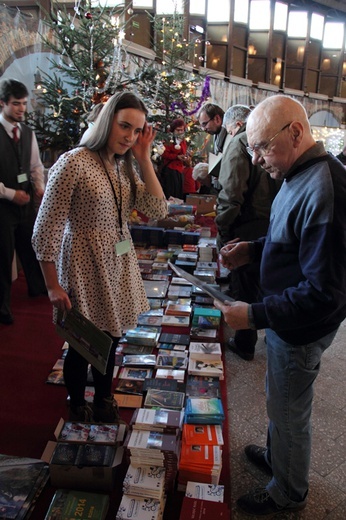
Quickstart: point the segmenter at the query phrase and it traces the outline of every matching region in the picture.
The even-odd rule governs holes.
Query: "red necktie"
[[[14,126],[12,130],[13,135],[13,139],[15,143],[18,143],[19,139],[18,132],[18,127],[16,126]]]

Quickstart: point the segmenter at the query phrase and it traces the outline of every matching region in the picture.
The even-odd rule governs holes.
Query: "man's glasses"
[[[262,145],[254,145],[254,147],[247,146],[246,149],[250,156],[253,157],[255,152],[258,156],[263,156],[269,153],[270,149],[270,145],[278,135],[292,124],[292,122],[290,122],[280,129],[272,138],[268,140],[268,142]]]
[[[200,125],[203,129],[206,128],[210,121],[214,119],[215,116],[212,117],[206,121],[201,123],[200,124]]]

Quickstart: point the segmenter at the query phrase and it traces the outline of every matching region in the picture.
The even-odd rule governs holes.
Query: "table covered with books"
[[[214,230],[202,237],[200,232],[164,228],[147,225],[133,225],[132,233],[139,265],[150,307],[149,311],[140,315],[136,328],[125,331],[116,351],[116,365],[114,375],[114,397],[118,404],[122,423],[118,425],[96,425],[77,423],[58,418],[54,438],[48,440],[43,458],[49,465],[48,474],[50,478],[51,496],[47,516],[42,516],[42,507],[34,508],[31,518],[57,519],[64,507],[81,514],[80,518],[114,519],[133,518],[140,520],[182,520],[193,518],[230,518],[229,504],[230,494],[229,455],[225,372],[223,364],[221,314],[213,305],[213,298],[183,277],[178,277],[170,266],[170,262],[218,290],[219,268],[217,257]],[[65,348],[53,368],[51,378],[61,384]],[[86,400],[93,400],[93,387],[91,379],[86,394]],[[3,518],[23,518],[26,516],[3,516]]]

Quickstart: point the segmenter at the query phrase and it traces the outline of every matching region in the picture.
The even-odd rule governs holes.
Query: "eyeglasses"
[[[208,120],[204,122],[200,123],[200,125],[202,128],[206,128],[210,121],[214,119],[215,116],[212,117]]]
[[[270,145],[278,135],[292,124],[292,122],[290,122],[280,129],[272,138],[268,140],[268,142],[262,145],[256,145],[255,143],[254,147],[247,146],[246,149],[250,156],[253,157],[255,152],[258,156],[263,156],[269,153],[270,149],[268,149]]]

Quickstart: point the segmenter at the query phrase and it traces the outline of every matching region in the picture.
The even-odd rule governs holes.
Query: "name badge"
[[[130,250],[130,241],[129,239],[125,239],[115,244],[115,251],[117,256],[121,256],[129,252]]]
[[[28,181],[28,175],[26,173],[22,173],[17,176],[17,181],[18,183],[22,183]]]

